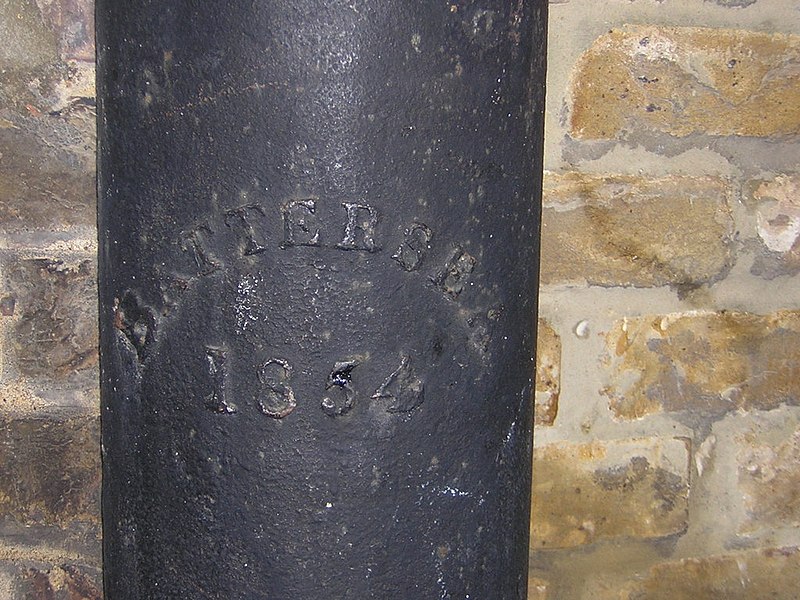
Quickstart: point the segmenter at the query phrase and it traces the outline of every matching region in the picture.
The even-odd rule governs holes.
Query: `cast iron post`
[[[105,586],[108,600],[201,599],[341,600],[524,599],[526,587],[539,220],[546,1],[521,0],[374,0],[98,0],[99,189]]]

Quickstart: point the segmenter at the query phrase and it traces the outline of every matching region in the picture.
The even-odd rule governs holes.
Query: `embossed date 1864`
[[[300,198],[283,202],[274,216],[260,203],[248,202],[224,210],[219,220],[205,219],[180,232],[176,245],[193,266],[190,278],[204,278],[225,271],[227,261],[258,256],[272,248],[281,250],[309,248],[376,254],[384,251],[379,235],[379,213],[367,202],[343,202],[339,204],[341,218],[330,224],[331,206],[322,206],[320,198]],[[411,413],[424,402],[424,385],[413,369],[410,355],[404,352],[395,368],[380,380],[371,383],[372,394],[357,387],[359,358],[347,358],[331,365],[330,372],[320,378],[321,396],[316,401],[318,408],[331,417],[347,415],[364,398],[381,406],[388,413]],[[206,366],[208,391],[202,396],[205,409],[218,414],[235,414],[243,408],[236,401],[252,406],[269,418],[283,419],[304,403],[293,388],[294,367],[284,358],[272,357],[259,366],[254,374],[260,390],[250,398],[234,398],[228,377],[229,349],[223,344],[205,347],[203,361]],[[142,303],[137,293],[129,289],[116,303],[114,324],[133,348],[140,363],[146,363],[156,339],[158,321],[170,312],[167,308],[159,311]],[[431,265],[425,281],[439,290],[446,300],[455,301],[468,286],[478,261],[460,245],[453,242],[439,252],[439,265]],[[388,244],[387,259],[409,274],[420,270],[426,263],[433,248],[434,233],[426,224],[414,219],[402,229],[401,237]],[[231,245],[217,238],[223,235],[235,239],[236,257],[222,255]],[[165,308],[175,304],[170,289],[161,289]],[[175,275],[175,280],[183,283],[183,289],[188,284],[184,277]],[[282,239],[268,240],[270,231]],[[273,226],[277,217],[283,227]]]
[[[282,419],[294,411],[298,404],[291,382],[293,369],[289,362],[281,358],[270,358],[258,369],[259,393],[251,400],[263,414],[276,419]],[[416,375],[411,365],[411,356],[403,355],[397,368],[386,377],[369,397],[370,401],[383,402],[386,413],[410,413],[424,402],[424,384]],[[329,416],[334,417],[345,415],[355,407],[359,395],[352,383],[352,373],[359,365],[359,360],[351,359],[335,363],[327,376],[324,387],[327,393],[335,389],[336,393],[327,394],[319,403],[320,408]],[[230,398],[231,393],[227,383],[226,348],[206,347],[206,362],[209,379],[209,390],[204,399],[204,406],[212,412],[222,414],[235,414],[239,409]]]

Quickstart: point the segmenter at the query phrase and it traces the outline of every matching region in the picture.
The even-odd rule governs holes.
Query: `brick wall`
[[[0,0],[0,598],[14,600],[89,600],[101,597],[99,493],[100,475],[96,334],[94,134],[95,129],[92,6],[89,0]]]
[[[791,0],[562,0],[551,2],[540,336],[538,362],[530,598],[794,598],[800,586],[800,372],[800,241],[800,8]],[[79,600],[100,598],[99,455],[95,294],[93,38],[91,0],[0,0],[0,463],[0,599]]]
[[[800,574],[800,250],[800,6],[789,0],[551,0],[539,349],[531,549],[531,599],[796,598]]]

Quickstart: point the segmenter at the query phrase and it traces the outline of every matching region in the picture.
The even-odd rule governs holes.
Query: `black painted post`
[[[101,345],[104,470],[103,499],[106,596],[110,600],[199,599],[340,600],[523,599],[526,587],[543,101],[546,1],[225,0],[98,0]]]

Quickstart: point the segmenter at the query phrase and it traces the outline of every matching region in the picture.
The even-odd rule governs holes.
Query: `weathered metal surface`
[[[526,586],[543,91],[546,1],[375,2],[232,0],[222,3],[99,0],[97,8],[100,128],[100,263],[106,596],[111,600],[170,598],[277,599],[522,599]]]

